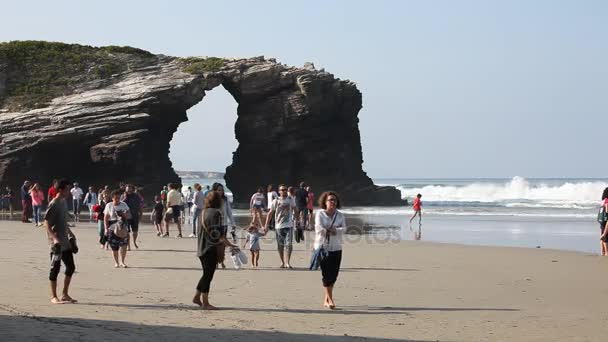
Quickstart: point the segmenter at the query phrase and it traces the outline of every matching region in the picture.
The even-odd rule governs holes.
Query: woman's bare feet
[[[137,249],[139,249],[139,247],[134,241],[134,247]]]
[[[203,304],[202,308],[205,310],[218,310],[218,308],[208,303],[207,304]]]
[[[128,265],[124,263],[119,266],[123,268],[128,268]]]
[[[54,298],[51,298],[51,303],[56,304],[64,304],[68,303],[68,302],[60,300],[60,299],[56,297],[52,297]]]
[[[117,263],[115,263],[114,267],[117,268],[119,268],[121,266]]]
[[[69,296],[70,295],[64,294],[61,299],[61,301],[72,303],[77,303],[78,301]]]
[[[200,298],[200,295],[195,295],[192,301],[193,303],[199,305],[197,306],[203,307],[203,304]]]

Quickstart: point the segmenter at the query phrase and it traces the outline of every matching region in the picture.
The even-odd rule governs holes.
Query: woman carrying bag
[[[317,250],[323,249],[320,259],[320,265],[322,272],[322,281],[324,289],[324,307],[331,309],[335,309],[335,304],[333,300],[333,288],[338,276],[342,257],[342,246],[343,234],[346,229],[346,225],[344,216],[341,212],[337,210],[341,207],[338,195],[334,191],[323,192],[319,199],[319,205],[321,210],[317,211],[315,218],[315,234],[314,249]]]
[[[217,308],[209,303],[209,295],[210,287],[219,259],[219,253],[224,253],[225,246],[239,247],[232,245],[226,238],[222,226],[222,215],[221,213],[222,199],[221,195],[215,191],[210,191],[205,198],[205,200],[201,223],[198,227],[197,236],[197,255],[201,263],[203,270],[203,274],[197,285],[193,302],[206,310],[217,310]]]

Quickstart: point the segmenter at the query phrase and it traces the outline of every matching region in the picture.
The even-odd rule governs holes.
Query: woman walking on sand
[[[42,220],[41,212],[43,204],[45,198],[44,193],[40,188],[39,184],[35,183],[30,190],[30,195],[32,199],[33,216],[34,222],[36,227],[43,225]]]
[[[216,310],[217,308],[209,303],[209,298],[210,286],[220,257],[224,257],[224,249],[226,245],[236,247],[225,238],[221,210],[223,199],[219,191],[211,191],[206,195],[201,223],[198,227],[197,236],[197,254],[202,266],[203,274],[197,285],[195,294],[192,302],[207,310]]]
[[[327,252],[327,256],[320,261],[320,265],[322,272],[322,282],[324,290],[324,307],[334,310],[336,306],[333,297],[333,288],[338,276],[342,257],[342,244],[343,236],[346,226],[344,215],[338,210],[341,206],[340,200],[338,196],[335,192],[329,191],[324,193],[320,196],[319,205],[321,209],[317,211],[315,219],[315,235],[314,248],[318,250],[322,246]]]
[[[600,224],[600,229],[601,233],[600,238],[601,256],[608,256],[608,230],[605,229],[608,225],[608,187],[604,189],[602,196],[602,204],[601,212],[603,209],[603,219],[598,220]]]
[[[279,196],[277,192],[273,190],[274,185],[270,184],[267,188],[267,203],[266,201],[267,207],[267,211],[270,211],[271,209],[272,202],[279,197]],[[271,218],[268,225],[268,229],[273,230],[275,225],[274,218]]]
[[[305,229],[309,230],[309,227],[312,227],[312,222],[314,207],[314,202],[315,196],[310,186],[309,185],[306,189],[308,194],[307,198],[308,221],[306,226]]]
[[[213,192],[218,193],[221,199],[221,205],[219,209],[222,215],[222,223],[223,237],[227,236],[228,230],[230,225],[230,233],[234,242],[236,243],[235,221],[233,217],[230,203],[228,199],[225,194],[223,185],[219,183],[214,183],[212,187]],[[221,264],[222,268],[226,268],[224,260],[224,251],[222,248],[222,252],[218,259],[218,263]]]
[[[127,249],[129,242],[128,224],[127,222],[130,217],[129,208],[126,203],[120,201],[121,194],[121,190],[116,190],[111,194],[112,201],[107,204],[104,210],[104,224],[106,236],[108,236],[108,243],[112,251],[115,262],[115,268],[121,267],[123,268],[127,268],[125,261],[127,253]],[[119,249],[120,251],[120,263],[119,260]]]

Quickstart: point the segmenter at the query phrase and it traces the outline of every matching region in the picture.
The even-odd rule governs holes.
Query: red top
[[[57,189],[53,186],[51,186],[48,191],[48,200],[49,202],[53,200],[56,196],[57,192]]]
[[[421,210],[421,203],[422,205],[420,198],[416,197],[414,200],[413,204],[413,208],[416,212],[417,211]]]

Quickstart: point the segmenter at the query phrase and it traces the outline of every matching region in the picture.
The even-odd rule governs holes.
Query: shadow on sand
[[[188,341],[247,341],[255,342],[259,341],[334,342],[343,341],[347,342],[362,341],[378,342],[383,341],[399,341],[426,342],[419,340],[408,340],[405,336],[398,340],[344,336],[333,336],[310,334],[299,334],[276,331],[262,331],[231,329],[200,328],[154,325],[146,325],[117,321],[76,318],[60,318],[36,316],[14,316],[0,315],[0,341],[42,341],[46,342],[85,341],[110,341],[115,342],[130,341],[169,341],[173,342]],[[328,334],[341,332],[328,330]],[[211,323],[208,321],[200,324],[207,325]]]

